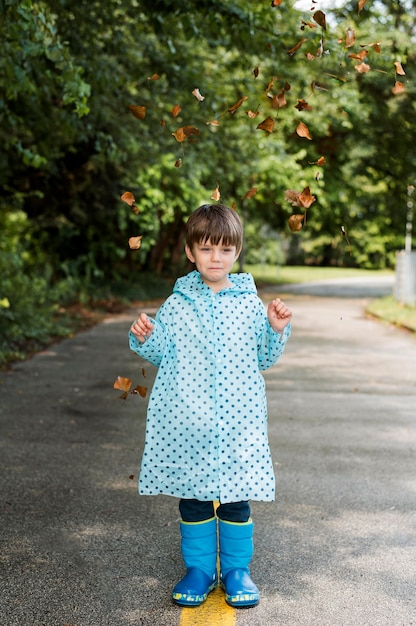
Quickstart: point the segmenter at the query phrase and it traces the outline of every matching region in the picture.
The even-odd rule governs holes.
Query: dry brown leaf
[[[173,107],[171,112],[172,112],[173,117],[176,118],[181,111],[181,106],[178,104]]]
[[[401,63],[396,61],[394,63],[396,70],[396,74],[403,76],[405,75],[405,72],[401,64]]]
[[[369,65],[363,62],[363,63],[355,65],[354,68],[357,72],[361,74],[369,72],[371,68]]]
[[[258,124],[256,128],[260,130],[263,130],[269,133],[273,132],[275,122],[274,121],[269,115],[265,120],[259,124]]]
[[[244,96],[240,98],[237,103],[236,102],[235,104],[226,110],[230,113],[235,113],[235,112],[242,104],[246,99],[247,101],[247,96]]]
[[[144,119],[146,115],[146,108],[145,106],[133,105],[129,105],[128,107],[130,111],[137,119],[144,120]]]
[[[286,92],[285,88],[281,88],[283,89],[277,94],[276,95],[268,94],[269,97],[271,97],[271,101],[272,107],[278,109],[278,108],[282,108],[287,105],[287,101],[285,97],[285,92]]]
[[[131,379],[125,377],[117,376],[117,378],[115,382],[114,383],[113,388],[124,392],[129,392],[132,383]]]
[[[396,81],[394,86],[392,89],[392,93],[395,95],[397,95],[405,92],[405,87],[404,83],[400,82],[401,81]]]
[[[311,22],[302,20],[301,25],[301,30],[305,30],[306,26],[307,27],[311,29],[312,29],[316,28],[316,25]]]
[[[176,140],[180,143],[181,143],[190,136],[194,134],[199,136],[200,132],[199,129],[193,126],[185,126],[178,129],[173,133],[172,133]]]
[[[218,184],[217,186],[214,190],[211,196],[211,200],[212,199],[217,202],[220,200],[221,196],[219,189],[219,188]]]
[[[151,81],[159,80],[161,76],[156,73],[155,73],[150,77],[148,77],[148,80]]]
[[[300,122],[296,128],[296,132],[300,137],[305,138],[309,140],[312,140],[309,130],[307,126],[307,125],[302,122]]]
[[[352,53],[348,55],[348,58],[350,58],[362,61],[367,57],[368,53],[368,51],[366,50],[362,50],[361,52],[357,53]]]
[[[257,65],[253,70],[253,74],[256,79],[259,75],[259,68]]]
[[[296,206],[307,209],[311,206],[316,199],[316,197],[311,194],[309,186],[306,186],[301,193],[291,190],[285,190],[285,200],[289,202],[294,206]]]
[[[181,167],[182,163],[182,159],[180,158],[178,158],[175,162],[175,167],[177,168]]]
[[[258,189],[257,187],[252,187],[243,197],[243,199],[250,199],[254,197],[257,193]]]
[[[135,250],[136,250],[140,249],[141,245],[142,236],[133,236],[135,237],[130,237],[128,241],[130,249]]]
[[[253,119],[259,115],[259,111],[258,110],[253,112],[253,111],[250,110],[246,112],[247,116],[251,119]]]
[[[319,25],[325,30],[326,30],[326,18],[325,13],[323,13],[320,9],[313,14],[313,18],[315,22]]]
[[[206,99],[204,98],[206,97],[202,96],[198,88],[196,88],[192,91],[192,95],[194,95],[199,102],[201,102]]]
[[[272,0],[271,5],[271,7],[276,7],[281,5],[283,1],[284,0]]]
[[[308,111],[312,110],[312,107],[303,99],[299,100],[298,98],[298,101],[294,108],[298,109],[299,111],[308,110]]]
[[[367,0],[358,0],[358,13],[360,13],[366,3]]]
[[[302,229],[305,216],[302,214],[292,214],[288,219],[288,223],[289,227],[292,232],[296,232]]]
[[[299,195],[298,198],[300,205],[301,206],[306,209],[310,207],[315,201],[316,197],[310,193],[310,189],[307,185]]]
[[[147,387],[141,386],[142,385],[137,385],[132,391],[133,394],[138,394],[145,399],[147,391]]]
[[[291,49],[287,50],[287,54],[292,55],[303,45],[303,43],[307,42],[307,38],[303,38],[296,44]]]
[[[124,202],[128,204],[131,208],[134,214],[137,215],[139,212],[139,210],[135,203],[135,199],[133,194],[131,192],[127,191],[128,192],[123,193],[120,199]]]
[[[206,122],[207,125],[216,126],[216,127],[220,126],[219,121],[214,119],[215,120],[213,120]]]
[[[348,28],[346,32],[345,45],[348,48],[354,45],[355,41],[355,33],[354,29],[350,28]]]

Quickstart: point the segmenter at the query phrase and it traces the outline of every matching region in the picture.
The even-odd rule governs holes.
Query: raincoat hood
[[[174,285],[173,292],[180,294],[192,300],[199,296],[210,298],[212,297],[213,291],[203,281],[199,272],[195,270],[178,279]],[[232,292],[235,294],[249,293],[256,294],[257,292],[256,286],[252,275],[247,273],[229,274],[229,279],[233,286],[223,291]]]

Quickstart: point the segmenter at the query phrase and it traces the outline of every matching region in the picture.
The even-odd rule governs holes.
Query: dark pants
[[[200,522],[212,518],[215,514],[213,501],[201,501],[194,499],[181,499],[179,503],[179,510],[183,521],[188,522]],[[216,511],[217,517],[225,521],[243,523],[248,521],[250,517],[250,506],[248,501],[237,502],[220,504]]]

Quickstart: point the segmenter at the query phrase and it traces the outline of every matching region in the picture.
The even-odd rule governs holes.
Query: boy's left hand
[[[281,298],[275,298],[268,306],[268,311],[267,309],[269,323],[275,332],[281,333],[290,321],[292,317],[292,313],[288,307],[279,299]]]

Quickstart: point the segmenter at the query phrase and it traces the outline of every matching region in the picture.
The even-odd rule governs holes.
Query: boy
[[[149,402],[145,443],[138,489],[143,494],[165,494],[179,497],[181,548],[187,572],[173,589],[173,601],[182,606],[199,606],[217,583],[217,518],[219,531],[220,581],[227,602],[234,607],[249,607],[259,603],[259,591],[251,579],[248,567],[253,553],[253,523],[250,517],[249,499],[267,501],[274,500],[274,475],[267,435],[267,412],[264,379],[260,372],[274,365],[281,356],[290,333],[291,312],[278,297],[269,304],[267,314],[257,292],[251,274],[229,274],[242,248],[243,226],[236,212],[221,204],[200,206],[190,217],[186,226],[186,255],[197,269],[176,281],[172,294],[160,308],[154,321],[142,313],[130,328],[130,349],[159,368]],[[220,502],[214,513],[214,501]]]

